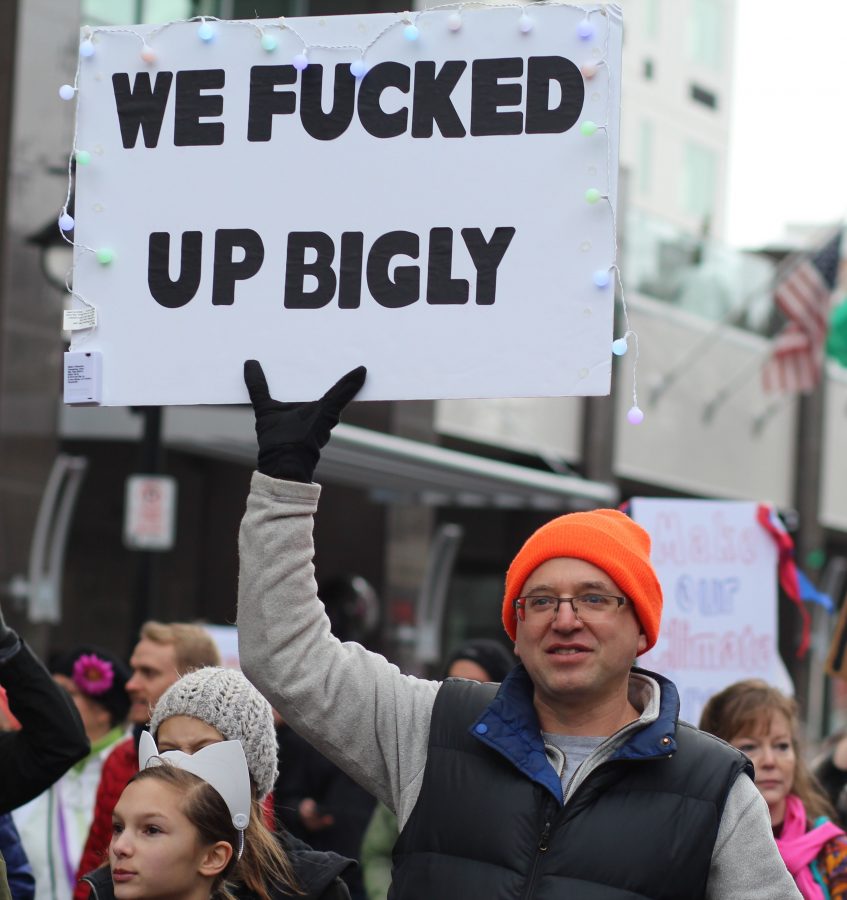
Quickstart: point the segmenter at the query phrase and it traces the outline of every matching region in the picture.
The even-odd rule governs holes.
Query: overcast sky
[[[805,6],[776,0],[738,0],[735,96],[731,145],[727,242],[737,246],[750,246],[780,240],[788,223],[828,223],[847,217],[847,0],[821,0]]]

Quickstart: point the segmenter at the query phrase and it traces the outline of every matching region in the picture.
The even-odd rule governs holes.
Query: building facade
[[[612,397],[354,404],[326,451],[317,476],[324,486],[316,533],[318,581],[364,578],[380,597],[381,625],[373,640],[411,670],[431,666],[461,637],[500,634],[498,611],[505,567],[529,532],[558,511],[616,504],[634,495],[759,499],[797,511],[805,488],[797,481],[800,402],[772,399],[761,392],[757,371],[767,352],[771,261],[723,247],[735,5],[727,0],[626,0],[621,161],[626,187],[620,209],[621,272],[631,324],[641,350],[615,361]],[[252,413],[247,407],[167,408],[157,417],[142,410],[64,408],[59,402],[61,294],[39,272],[39,250],[26,239],[57,214],[65,193],[62,166],[71,143],[71,110],[52,98],[74,68],[78,25],[215,16],[227,18],[389,10],[395,3],[248,0],[85,0],[80,8],[53,0],[18,5],[13,116],[9,116],[0,367],[2,581],[6,584],[27,571],[38,502],[57,450],[88,462],[67,539],[59,623],[28,624],[25,595],[9,616],[47,652],[86,640],[126,650],[144,617],[234,622],[237,584],[237,530],[255,458]],[[843,369],[830,366],[820,427],[819,482],[812,544],[826,556],[847,554],[847,480],[837,454],[846,437],[847,378]],[[122,539],[126,476],[155,470],[175,477],[178,487],[176,544],[158,554],[128,549]],[[784,616],[784,652],[790,656],[796,623],[790,608]],[[646,420],[636,428],[625,421],[635,391]]]

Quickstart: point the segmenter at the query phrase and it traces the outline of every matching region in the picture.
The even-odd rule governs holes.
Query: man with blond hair
[[[133,735],[117,745],[105,761],[96,797],[93,819],[77,872],[78,876],[74,897],[80,900],[88,896],[91,887],[78,879],[103,862],[111,838],[113,809],[125,786],[138,770],[138,756],[137,745],[141,732],[149,721],[153,707],[164,692],[184,674],[203,667],[220,665],[219,651],[209,632],[202,625],[148,621],[141,628],[138,642],[130,659],[132,675],[125,687],[131,700],[129,720],[133,727]]]

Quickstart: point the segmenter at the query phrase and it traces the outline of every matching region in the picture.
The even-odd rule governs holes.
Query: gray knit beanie
[[[204,667],[183,676],[166,691],[155,705],[150,724],[150,730],[154,740],[163,721],[175,716],[191,716],[216,728],[225,740],[238,740],[243,746],[250,775],[256,787],[260,801],[271,792],[277,777],[277,741],[271,706],[239,670],[217,667]]]

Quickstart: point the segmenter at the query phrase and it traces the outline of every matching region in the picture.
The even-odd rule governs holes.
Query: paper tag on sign
[[[97,321],[96,309],[92,306],[84,309],[65,310],[63,316],[63,330],[72,331],[96,327]]]

